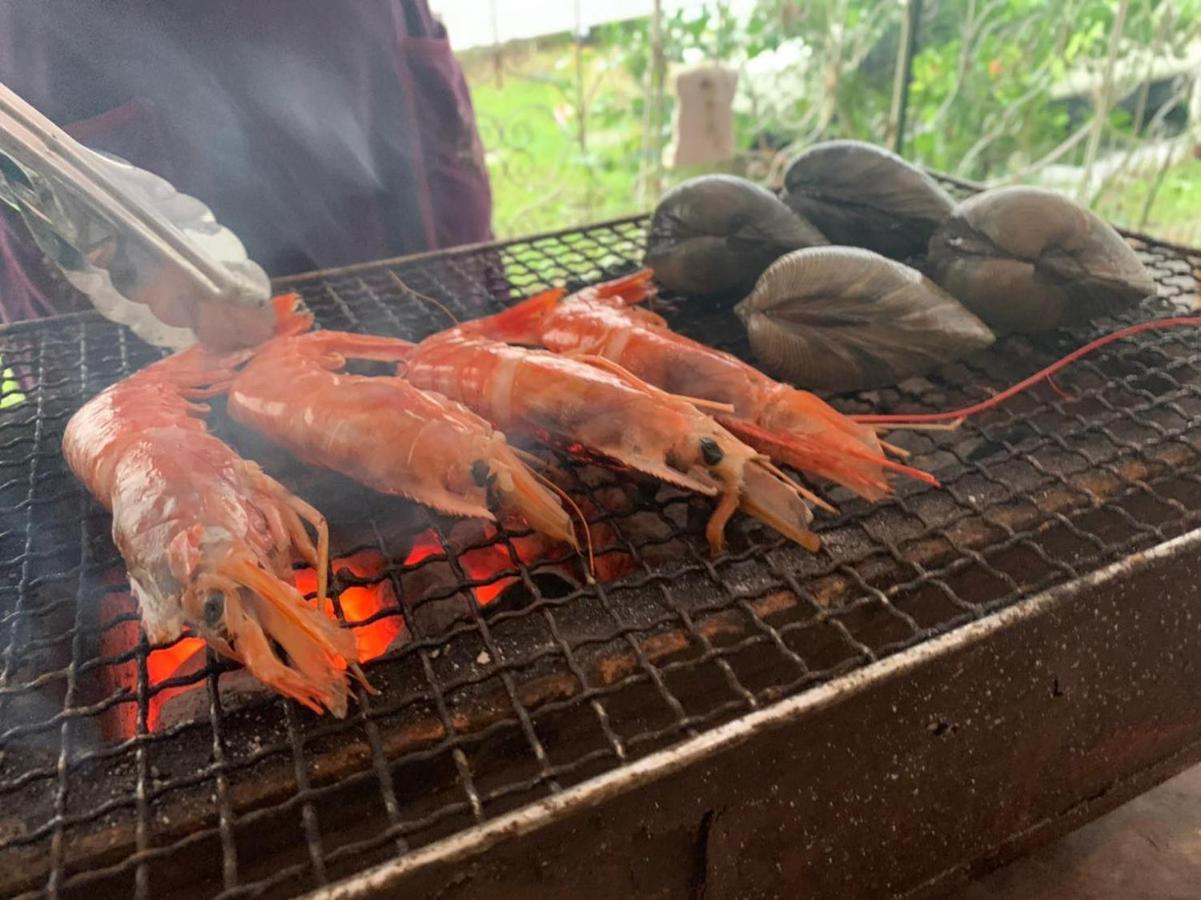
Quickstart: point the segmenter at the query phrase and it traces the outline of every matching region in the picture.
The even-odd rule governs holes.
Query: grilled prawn
[[[215,358],[197,346],[156,363],[104,391],[81,408],[68,423],[63,443],[67,463],[92,494],[112,513],[114,541],[126,562],[131,590],[139,603],[143,624],[150,640],[163,643],[178,637],[185,625],[223,654],[243,663],[261,682],[321,713],[323,707],[344,716],[348,697],[346,670],[356,666],[353,634],[340,628],[299,593],[289,580],[292,564],[299,557],[319,572],[319,603],[324,602],[328,552],[327,526],[321,515],[207,431],[201,416],[209,410],[197,403],[233,374],[230,366],[246,356]],[[278,655],[271,642],[281,645],[287,658]]]
[[[632,305],[648,297],[653,290],[650,271],[646,270],[566,296],[562,290],[546,291],[499,314],[459,325],[455,331],[463,335],[477,334],[504,341],[540,345],[556,352],[604,358],[666,391],[730,405],[731,411],[713,413],[723,426],[756,449],[793,468],[838,483],[869,500],[881,499],[892,491],[885,474],[890,469],[936,485],[933,476],[889,459],[873,428],[852,421],[809,392],[783,385],[732,355],[693,341],[670,330],[660,315]]]
[[[809,549],[818,547],[817,538],[806,527],[813,517],[798,487],[756,452],[688,401],[651,386],[601,358],[591,364],[540,350],[533,350],[451,332],[437,335],[416,346],[404,364],[404,377],[414,384],[462,402],[500,429],[554,438],[581,446],[662,480],[720,500],[705,532],[715,553],[723,546],[724,526],[737,506]]]
[[[233,419],[282,445],[306,463],[338,471],[380,492],[404,496],[448,514],[495,520],[489,502],[503,513],[519,513],[538,531],[576,547],[570,520],[556,497],[517,456],[502,434],[462,405],[420,389],[397,377],[372,377],[343,373],[347,358],[397,362],[412,345],[389,338],[329,331],[279,337],[263,347],[234,379],[228,392],[228,409]]]

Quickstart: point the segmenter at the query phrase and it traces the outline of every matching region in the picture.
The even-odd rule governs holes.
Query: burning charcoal
[[[202,680],[188,688],[175,691],[163,701],[157,712],[156,730],[166,730],[186,723],[209,720],[210,699],[206,681]],[[243,669],[224,672],[218,678],[221,708],[224,713],[269,699],[275,693]]]
[[[596,493],[612,516],[612,521],[603,521],[594,526],[593,537],[595,547],[605,552],[597,559],[597,577],[604,581],[611,581],[635,571],[639,564],[628,552],[628,546],[633,545],[642,561],[654,565],[681,559],[688,554],[686,543],[670,536],[688,526],[687,516],[688,502],[669,502],[685,496],[670,488],[663,489],[658,497],[652,497],[647,501],[655,504],[654,510],[638,503],[638,491],[627,486],[614,485]],[[705,531],[702,523],[699,534]]]
[[[581,558],[566,546],[537,533],[498,535],[494,527],[480,520],[463,519],[450,522],[446,542],[455,558],[452,565],[436,532],[430,529],[417,536],[403,562],[404,567],[414,567],[401,575],[405,606],[420,634],[426,636],[442,632],[459,623],[474,621],[479,608],[487,609],[509,593],[508,607],[529,602],[530,594],[514,558],[514,553],[536,585],[561,595],[563,591],[573,589],[582,573]]]
[[[636,492],[657,491],[662,484],[657,480],[631,470],[620,470],[589,464],[573,468],[574,477],[587,488],[618,487],[627,492]],[[563,476],[567,479],[561,483],[570,485],[570,476]]]
[[[148,698],[145,726],[151,732],[195,720],[207,720],[210,711],[207,679],[201,674],[209,659],[202,639],[186,636],[169,645],[150,650],[145,658]],[[100,668],[98,684],[104,698],[124,693],[132,697],[139,697],[139,672],[142,666],[138,653],[142,645],[141,629],[136,614],[136,603],[128,593],[116,592],[102,596],[100,603],[100,621],[108,624],[101,633],[101,657],[118,661]],[[230,709],[243,705],[250,700],[271,696],[273,691],[242,670],[222,673],[219,680],[223,708]],[[100,722],[105,739],[112,742],[128,739],[138,733],[140,712],[136,702],[114,704]],[[181,683],[163,686],[168,680]]]
[[[339,593],[338,601],[347,622],[360,622],[364,623],[353,628],[359,662],[366,662],[381,656],[407,640],[407,631],[389,580],[384,580],[372,585],[348,587]]]
[[[485,608],[485,615],[492,616],[502,612],[511,612],[523,609],[535,601],[535,596],[522,581],[516,581],[503,590],[498,597]],[[552,572],[532,574],[531,578],[542,598],[560,598],[566,596],[579,587],[577,583],[560,574]]]
[[[386,559],[376,548],[369,547],[335,557],[330,564],[333,575],[331,590],[336,596],[342,619],[352,626],[359,662],[367,662],[386,653],[406,640],[405,624],[395,597],[391,578],[385,573]],[[297,589],[307,596],[316,596],[316,573],[311,569],[296,570],[294,577]]]
[[[402,617],[385,613],[399,610],[389,580],[383,577],[384,559],[378,551],[366,550],[333,560],[332,567],[339,582],[332,587],[341,589],[337,596],[345,620],[362,623],[353,629],[359,661],[370,661],[408,640]],[[170,645],[149,650],[145,663],[150,698],[146,709],[146,728],[153,732],[210,715],[207,680],[202,674],[209,659],[203,639],[186,636]],[[101,654],[105,659],[121,660],[101,668],[99,682],[104,698],[120,694],[138,697],[140,661],[134,652],[143,645],[134,601],[127,592],[112,592],[101,599],[101,621],[107,624],[101,634]],[[232,710],[273,695],[271,691],[242,669],[222,673],[218,681],[223,709]],[[118,703],[106,712],[102,727],[108,741],[127,739],[138,732],[140,711],[135,703]],[[316,574],[309,568],[294,572],[295,585],[304,594],[312,596],[316,589]]]
[[[506,540],[494,535],[490,526],[477,520],[460,520],[451,531],[450,543],[457,548],[465,548],[458,553],[458,562],[468,579],[482,584],[471,589],[479,606],[486,608],[507,590],[523,584],[520,574],[497,576],[502,572],[519,573],[522,566],[534,578],[541,575],[558,575],[560,582],[574,583],[582,573],[583,558],[566,545],[536,532],[509,534]]]
[[[439,635],[457,624],[473,621],[474,599],[462,589],[456,590],[459,581],[450,565],[442,560],[429,559],[412,571],[404,573],[400,576],[403,592],[402,601],[418,638]]]

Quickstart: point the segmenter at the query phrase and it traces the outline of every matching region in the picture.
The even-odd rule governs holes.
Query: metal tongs
[[[69,282],[85,294],[105,317],[125,325],[151,344],[177,349],[199,340],[219,350],[255,345],[270,336],[274,322],[268,275],[248,257],[242,244],[198,199],[180,193],[166,180],[118,159],[85,148],[5,86],[0,83],[0,201],[19,214],[42,252],[58,265]]]

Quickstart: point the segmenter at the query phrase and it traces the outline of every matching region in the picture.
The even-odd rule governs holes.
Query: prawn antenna
[[[757,460],[763,467],[777,477],[802,498],[815,506],[833,514],[837,514],[838,509],[813,492],[809,490],[791,478],[768,458],[764,457]]]
[[[368,680],[366,675],[358,662],[349,663],[348,669],[355,679],[366,692],[370,695],[379,695],[379,690],[373,687]]]
[[[413,288],[397,275],[393,270],[389,269],[388,274],[400,288],[421,301],[430,304],[442,312],[450,321],[453,325],[457,325],[461,324],[459,319],[442,303],[433,297],[418,291]]]
[[[574,512],[583,530],[587,556],[587,576],[590,583],[595,582],[595,566],[593,546],[589,524],[581,509],[571,496],[563,489],[541,473],[531,468],[531,474],[561,498]]]
[[[1201,327],[1201,316],[1187,316],[1156,319],[1127,326],[1092,340],[1023,380],[985,400],[956,410],[946,412],[917,414],[860,415],[851,417],[853,421],[867,425],[886,425],[902,428],[918,424],[953,422],[991,409],[1035,385],[1051,378],[1060,371],[1086,355],[1117,341],[1150,331],[1163,330],[1179,327]]]

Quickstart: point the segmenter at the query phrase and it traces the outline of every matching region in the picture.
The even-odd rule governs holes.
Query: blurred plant
[[[902,18],[909,0],[760,0],[737,16],[725,0],[712,0],[689,12],[662,0],[657,29],[646,19],[611,24],[546,42],[505,68],[505,86],[490,94],[473,79],[482,121],[498,107],[486,144],[498,186],[508,169],[518,170],[520,206],[513,208],[498,187],[502,231],[529,231],[531,220],[557,225],[647,208],[664,185],[695,173],[661,171],[661,152],[670,137],[673,102],[668,72],[675,66],[715,61],[739,70],[735,123],[740,156],[731,169],[768,182],[777,182],[790,155],[815,140],[843,137],[886,142]],[[1196,72],[1163,77],[1160,67],[1198,52],[1200,0],[925,0],[909,94],[906,156],[932,168],[987,183],[1028,180],[1058,164],[1075,166],[1084,198],[1098,203],[1120,192],[1123,222],[1145,222],[1157,189],[1197,135],[1201,101]],[[523,92],[525,106],[500,101]],[[1138,200],[1124,183],[1139,178]],[[555,121],[548,131],[548,105]]]

